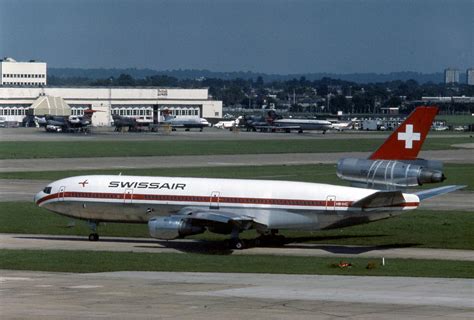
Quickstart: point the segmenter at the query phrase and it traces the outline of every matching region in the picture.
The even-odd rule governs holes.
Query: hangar
[[[92,126],[110,126],[112,122],[112,116],[116,114],[123,116],[152,120],[157,124],[162,119],[163,111],[167,110],[170,114],[180,117],[222,118],[222,101],[210,100],[207,88],[197,89],[166,88],[160,87],[9,87],[1,86],[0,91],[0,114],[7,122],[21,122],[34,103],[45,96],[61,98],[71,107],[71,114],[81,116],[86,109],[97,110],[92,119]]]

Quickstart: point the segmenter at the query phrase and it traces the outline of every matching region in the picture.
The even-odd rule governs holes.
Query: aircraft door
[[[59,201],[64,201],[65,188],[66,188],[65,186],[61,186],[59,189]]]
[[[133,195],[133,189],[126,189],[124,193],[124,203],[132,203]]]
[[[336,197],[337,196],[329,195],[326,199],[326,211],[335,211]]]
[[[216,191],[214,191],[211,193],[210,200],[210,209],[219,209],[219,206],[220,192]]]

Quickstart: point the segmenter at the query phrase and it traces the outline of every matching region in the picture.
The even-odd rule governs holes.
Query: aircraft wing
[[[421,200],[423,200],[440,195],[458,190],[467,187],[464,185],[448,185],[450,186],[445,186],[437,188],[422,191],[415,193],[419,198]]]
[[[200,208],[195,208],[189,207],[181,210],[177,213],[180,217],[197,222],[202,225],[210,225],[214,224],[227,225],[233,225],[246,230],[258,224],[252,217],[244,215],[236,214],[228,211],[218,210],[203,210]]]
[[[212,209],[208,211],[194,211],[186,216],[187,218],[199,220],[204,220],[221,223],[238,222],[253,222],[253,218],[248,216],[240,215],[229,212],[218,210],[213,211]]]

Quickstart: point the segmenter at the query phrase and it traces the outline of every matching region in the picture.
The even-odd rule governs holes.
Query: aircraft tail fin
[[[424,141],[430,129],[435,116],[438,112],[438,107],[432,106],[424,106],[420,107],[417,107],[406,119],[389,137],[369,158],[372,160],[412,160],[416,159]]]
[[[447,185],[449,186],[445,186],[437,188],[421,191],[414,194],[418,196],[420,200],[420,201],[451,192],[467,187],[464,185]]]

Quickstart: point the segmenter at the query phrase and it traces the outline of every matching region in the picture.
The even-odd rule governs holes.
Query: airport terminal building
[[[21,122],[36,101],[46,96],[62,98],[71,108],[72,115],[83,115],[86,109],[96,110],[92,119],[93,126],[110,126],[112,122],[112,116],[116,114],[122,116],[138,118],[160,122],[164,110],[178,117],[200,117],[209,119],[222,117],[222,101],[209,100],[208,89],[188,89],[153,87],[72,87],[0,86],[0,116],[4,121]]]

